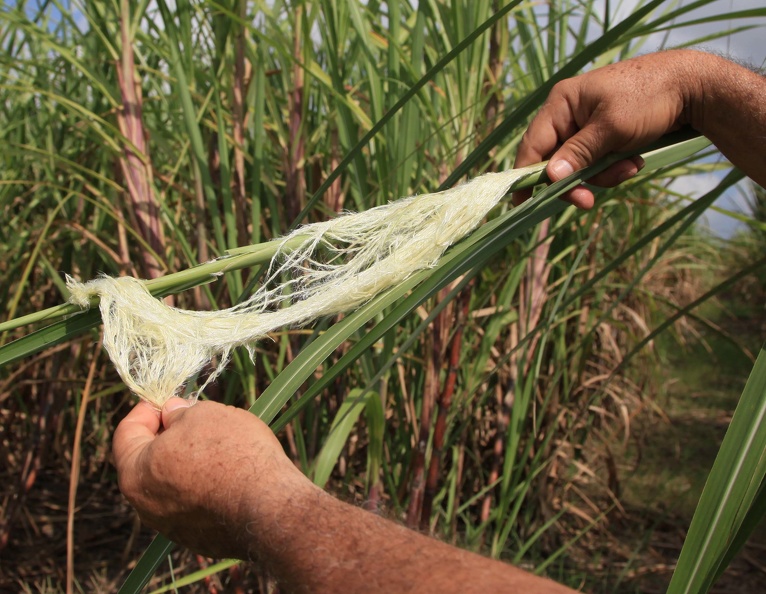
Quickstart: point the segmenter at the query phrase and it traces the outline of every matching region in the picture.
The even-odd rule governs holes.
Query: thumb
[[[114,461],[118,471],[128,465],[140,451],[155,439],[160,428],[160,414],[156,409],[144,402],[139,402],[119,424],[115,431],[113,439],[113,446]]]
[[[585,127],[572,136],[552,155],[546,169],[551,181],[558,181],[577,171],[589,166],[614,149],[613,140],[601,126],[592,124]]]
[[[162,424],[165,429],[168,429],[171,425],[181,418],[186,409],[187,409],[191,406],[190,402],[182,398],[174,397],[168,400],[163,406],[162,411]]]

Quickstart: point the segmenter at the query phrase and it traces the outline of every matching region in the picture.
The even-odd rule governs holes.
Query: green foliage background
[[[436,190],[482,172],[509,168],[525,125],[557,80],[637,53],[649,34],[696,22],[695,10],[709,3],[644,2],[626,20],[614,23],[595,2],[351,2],[128,1],[18,3],[0,12],[1,173],[0,296],[7,321],[57,306],[67,298],[62,271],[86,280],[102,272],[155,279],[211,260],[275,238],[303,222],[323,219],[343,209],[363,210],[406,195]],[[692,228],[718,194],[742,177],[733,172],[710,194],[695,202],[665,191],[667,177],[713,168],[707,162],[685,159],[671,165],[656,164],[647,175],[601,195],[599,207],[588,214],[564,208],[551,189],[518,210],[504,205],[478,234],[452,249],[438,268],[413,278],[342,320],[322,320],[311,330],[286,330],[259,347],[255,362],[240,352],[208,397],[251,409],[280,429],[289,454],[315,481],[457,543],[517,563],[534,558],[537,572],[562,571],[574,543],[602,522],[615,498],[612,453],[593,444],[609,443],[651,392],[652,340],[661,328],[685,336],[684,313],[764,262],[748,263],[713,287],[709,283],[719,247]],[[77,443],[85,425],[107,471],[108,419],[128,401],[97,347],[97,315],[92,312],[31,335],[11,322],[3,325],[2,369],[0,390],[14,436],[33,440],[49,407],[65,411],[57,419]],[[157,290],[184,308],[224,308],[238,302],[258,281],[262,256],[212,282],[210,275],[174,277]],[[159,539],[144,556],[125,590],[138,589],[163,559],[169,545]],[[765,9],[722,15],[728,20],[766,16]],[[70,470],[70,495],[76,494],[77,474]]]

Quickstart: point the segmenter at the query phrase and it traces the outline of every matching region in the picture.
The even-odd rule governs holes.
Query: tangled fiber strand
[[[191,311],[169,307],[151,295],[140,280],[130,277],[102,277],[83,284],[68,278],[71,302],[87,308],[91,297],[98,296],[104,327],[104,345],[123,381],[135,394],[159,408],[169,398],[179,393],[187,381],[218,356],[218,364],[200,388],[192,394],[193,400],[223,370],[234,347],[245,346],[254,358],[254,343],[278,328],[301,326],[322,317],[352,310],[404,280],[416,271],[433,266],[448,247],[474,230],[486,215],[508,192],[514,182],[529,174],[527,168],[487,174],[447,191],[402,199],[364,212],[345,214],[328,221],[303,226],[287,236],[271,262],[266,281],[252,296],[239,305],[221,311]],[[299,247],[291,249],[285,243],[299,237],[303,240]]]

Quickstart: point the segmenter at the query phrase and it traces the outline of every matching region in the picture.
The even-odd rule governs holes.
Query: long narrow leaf
[[[743,524],[753,504],[763,506],[763,483],[766,476],[764,457],[766,450],[766,344],[761,350],[744,390],[702,493],[667,594],[703,594],[709,591],[724,559],[731,558],[730,543],[738,538],[740,531],[753,529]]]

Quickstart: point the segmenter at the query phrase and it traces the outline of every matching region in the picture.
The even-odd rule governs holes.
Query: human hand
[[[252,558],[268,571],[287,592],[402,592],[449,593],[507,591],[574,594],[570,589],[502,562],[472,554],[408,529],[332,497],[315,486],[294,467],[267,426],[249,412],[205,401],[191,407],[181,399],[170,399],[161,414],[145,403],[138,404],[117,427],[113,445],[120,486],[143,520],[173,540],[203,554],[214,557]]]
[[[546,171],[551,181],[557,181],[611,153],[637,150],[685,124],[692,124],[695,116],[697,98],[701,96],[695,69],[700,69],[705,53],[688,50],[674,50],[638,57],[604,67],[556,84],[541,109],[532,121],[519,146],[514,167],[523,167],[550,158]],[[612,187],[635,175],[643,166],[643,161],[639,156],[618,161],[588,181],[595,186]],[[592,208],[594,201],[593,192],[579,185],[563,197],[580,208]],[[529,191],[514,193],[514,202],[518,203],[530,197]]]
[[[178,543],[206,556],[248,558],[252,538],[258,534],[262,518],[271,519],[284,501],[284,494],[299,490],[309,482],[290,462],[272,431],[257,417],[244,410],[211,402],[200,402],[190,407],[187,401],[174,397],[166,403],[161,413],[145,403],[139,403],[117,427],[112,444],[121,491],[138,512],[142,521]]]

